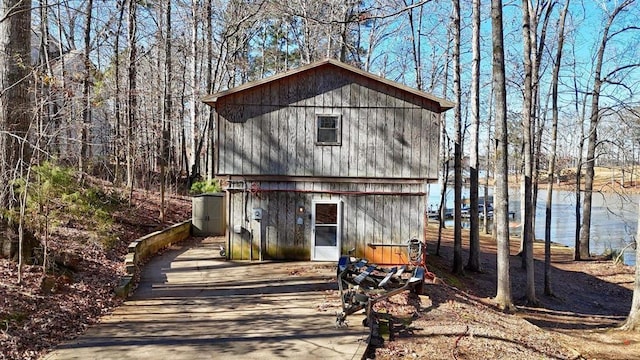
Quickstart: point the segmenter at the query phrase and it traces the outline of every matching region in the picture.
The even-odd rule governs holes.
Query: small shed
[[[215,109],[216,133],[215,171],[227,194],[227,254],[232,259],[295,259],[325,261],[336,261],[340,254],[355,248],[355,253],[378,263],[398,263],[406,261],[405,246],[410,238],[423,239],[427,201],[427,184],[438,179],[439,126],[441,113],[454,106],[451,102],[369,73],[335,60],[325,60],[205,97],[203,101]]]
[[[196,236],[217,236],[225,234],[225,228],[224,193],[205,193],[192,196],[192,234]]]

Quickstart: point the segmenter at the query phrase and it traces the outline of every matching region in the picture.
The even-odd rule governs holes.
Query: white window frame
[[[342,115],[338,114],[330,114],[320,113],[315,115],[315,127],[316,145],[331,146],[341,146],[342,130]],[[336,119],[336,125],[335,130],[336,134],[336,142],[319,141],[318,137],[318,133],[321,129],[320,124],[320,119],[324,117],[330,117]],[[333,129],[335,128],[321,128],[324,129]]]

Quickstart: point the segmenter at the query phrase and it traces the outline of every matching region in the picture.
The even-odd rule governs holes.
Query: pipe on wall
[[[427,192],[396,192],[374,191],[359,191],[325,190],[292,189],[262,189],[258,187],[252,187],[249,191],[250,193],[255,194],[273,192],[284,192],[307,193],[329,194],[340,195],[386,195],[409,196],[426,196]]]

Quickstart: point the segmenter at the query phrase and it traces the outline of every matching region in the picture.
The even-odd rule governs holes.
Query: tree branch
[[[609,77],[613,76],[614,75],[618,72],[628,69],[638,67],[640,67],[640,63],[636,63],[632,64],[628,64],[621,67],[615,69],[608,73],[603,79],[603,81],[609,81]]]
[[[366,21],[376,19],[384,19],[394,17],[403,13],[422,6],[432,1],[433,0],[423,0],[415,4],[410,5],[387,14],[377,15],[371,15],[371,11],[363,12],[359,14],[356,18],[359,21]],[[290,11],[289,15],[295,16],[308,19],[313,21],[319,24],[326,25],[332,25],[349,24],[355,22],[353,18],[344,21],[334,20],[329,21],[313,17],[309,17],[308,15],[299,13],[295,11]],[[373,8],[370,10],[381,10],[381,8]],[[290,7],[289,10],[293,10]]]
[[[607,37],[607,40],[609,40],[615,36],[627,31],[632,30],[640,30],[640,26],[628,26],[612,33]]]

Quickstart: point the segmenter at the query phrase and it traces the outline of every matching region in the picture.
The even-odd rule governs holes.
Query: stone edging
[[[125,259],[126,270],[127,274],[121,278],[119,283],[115,290],[116,295],[126,299],[134,284],[134,280],[139,270],[138,265],[143,261],[154,255],[160,250],[170,245],[187,239],[191,233],[191,219],[188,220],[171,226],[165,229],[151,233],[135,240],[128,247],[128,252]]]

